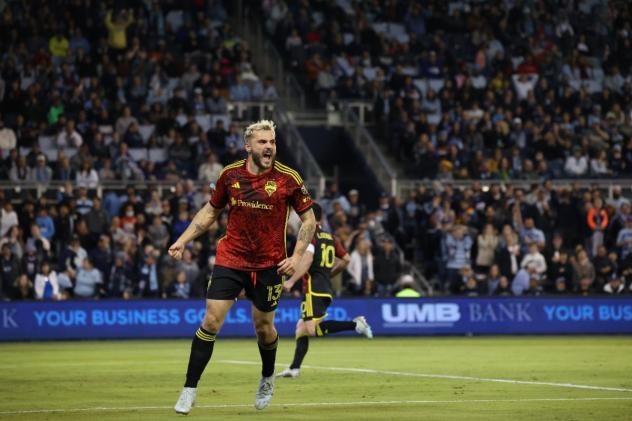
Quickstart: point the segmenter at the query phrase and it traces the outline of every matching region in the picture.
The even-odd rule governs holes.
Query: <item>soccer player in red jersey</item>
[[[215,268],[208,286],[205,316],[193,339],[184,388],[175,406],[176,413],[188,414],[195,403],[197,384],[212,354],[215,339],[231,306],[242,290],[252,303],[252,314],[262,362],[262,375],[256,395],[255,409],[264,409],[272,398],[274,383],[274,368],[278,338],[274,323],[274,316],[283,288],[282,277],[293,275],[314,234],[316,223],[311,207],[312,201],[299,173],[276,160],[275,126],[272,121],[261,120],[248,126],[244,133],[245,149],[248,155],[246,159],[226,166],[220,175],[209,201],[196,215],[186,230],[169,249],[169,254],[176,259],[181,259],[185,246],[207,230],[216,220],[223,209],[228,205],[228,224],[226,234],[218,243]],[[298,213],[302,222],[292,257],[286,255],[286,226],[291,206]]]

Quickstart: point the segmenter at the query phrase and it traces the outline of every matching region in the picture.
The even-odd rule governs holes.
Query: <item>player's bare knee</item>
[[[266,338],[273,337],[275,332],[274,325],[272,321],[265,319],[254,320],[254,326],[256,334],[258,338]]]
[[[213,313],[207,311],[202,322],[202,326],[206,331],[211,332],[217,333],[221,327],[222,321],[217,318]]]

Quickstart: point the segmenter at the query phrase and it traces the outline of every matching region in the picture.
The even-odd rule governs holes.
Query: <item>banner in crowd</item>
[[[371,325],[376,336],[393,335],[536,334],[604,334],[611,333],[632,334],[632,298],[446,298],[425,299],[337,299],[328,310],[328,318],[336,320],[346,320],[363,314]],[[103,300],[97,301],[33,302],[0,302],[0,340],[84,339],[99,338],[154,338],[191,337],[199,325],[204,313],[204,300],[136,300],[130,301]],[[253,336],[250,302],[240,299],[230,310],[221,332],[222,336]],[[280,301],[276,316],[276,326],[281,336],[293,336],[295,325],[300,313],[298,300],[285,299]]]

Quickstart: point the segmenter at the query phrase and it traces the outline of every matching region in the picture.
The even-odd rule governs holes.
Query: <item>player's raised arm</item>
[[[300,214],[300,218],[302,223],[297,236],[297,242],[294,248],[294,251],[291,257],[285,259],[279,263],[278,269],[278,273],[292,276],[295,272],[299,265],[300,261],[312,239],[316,228],[316,220],[313,211],[310,209]]]
[[[217,219],[222,210],[223,209],[217,209],[207,202],[204,207],[199,210],[187,228],[169,249],[169,255],[178,260],[182,258],[184,247],[190,242],[205,232]]]

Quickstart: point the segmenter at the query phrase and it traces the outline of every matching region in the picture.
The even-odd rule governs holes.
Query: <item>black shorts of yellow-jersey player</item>
[[[246,271],[234,269],[218,265],[214,268],[212,276],[207,287],[207,299],[222,300],[232,300],[237,298],[243,289],[247,298],[250,300],[257,309],[263,312],[270,312],[276,310],[283,289],[282,282],[282,276],[278,274],[276,267],[254,271]]]
[[[319,322],[327,316],[327,309],[333,300],[333,296],[329,280],[325,279],[318,275],[313,276],[309,273],[306,274],[307,279],[306,281],[307,287],[301,303],[301,317],[303,321],[313,320]]]

